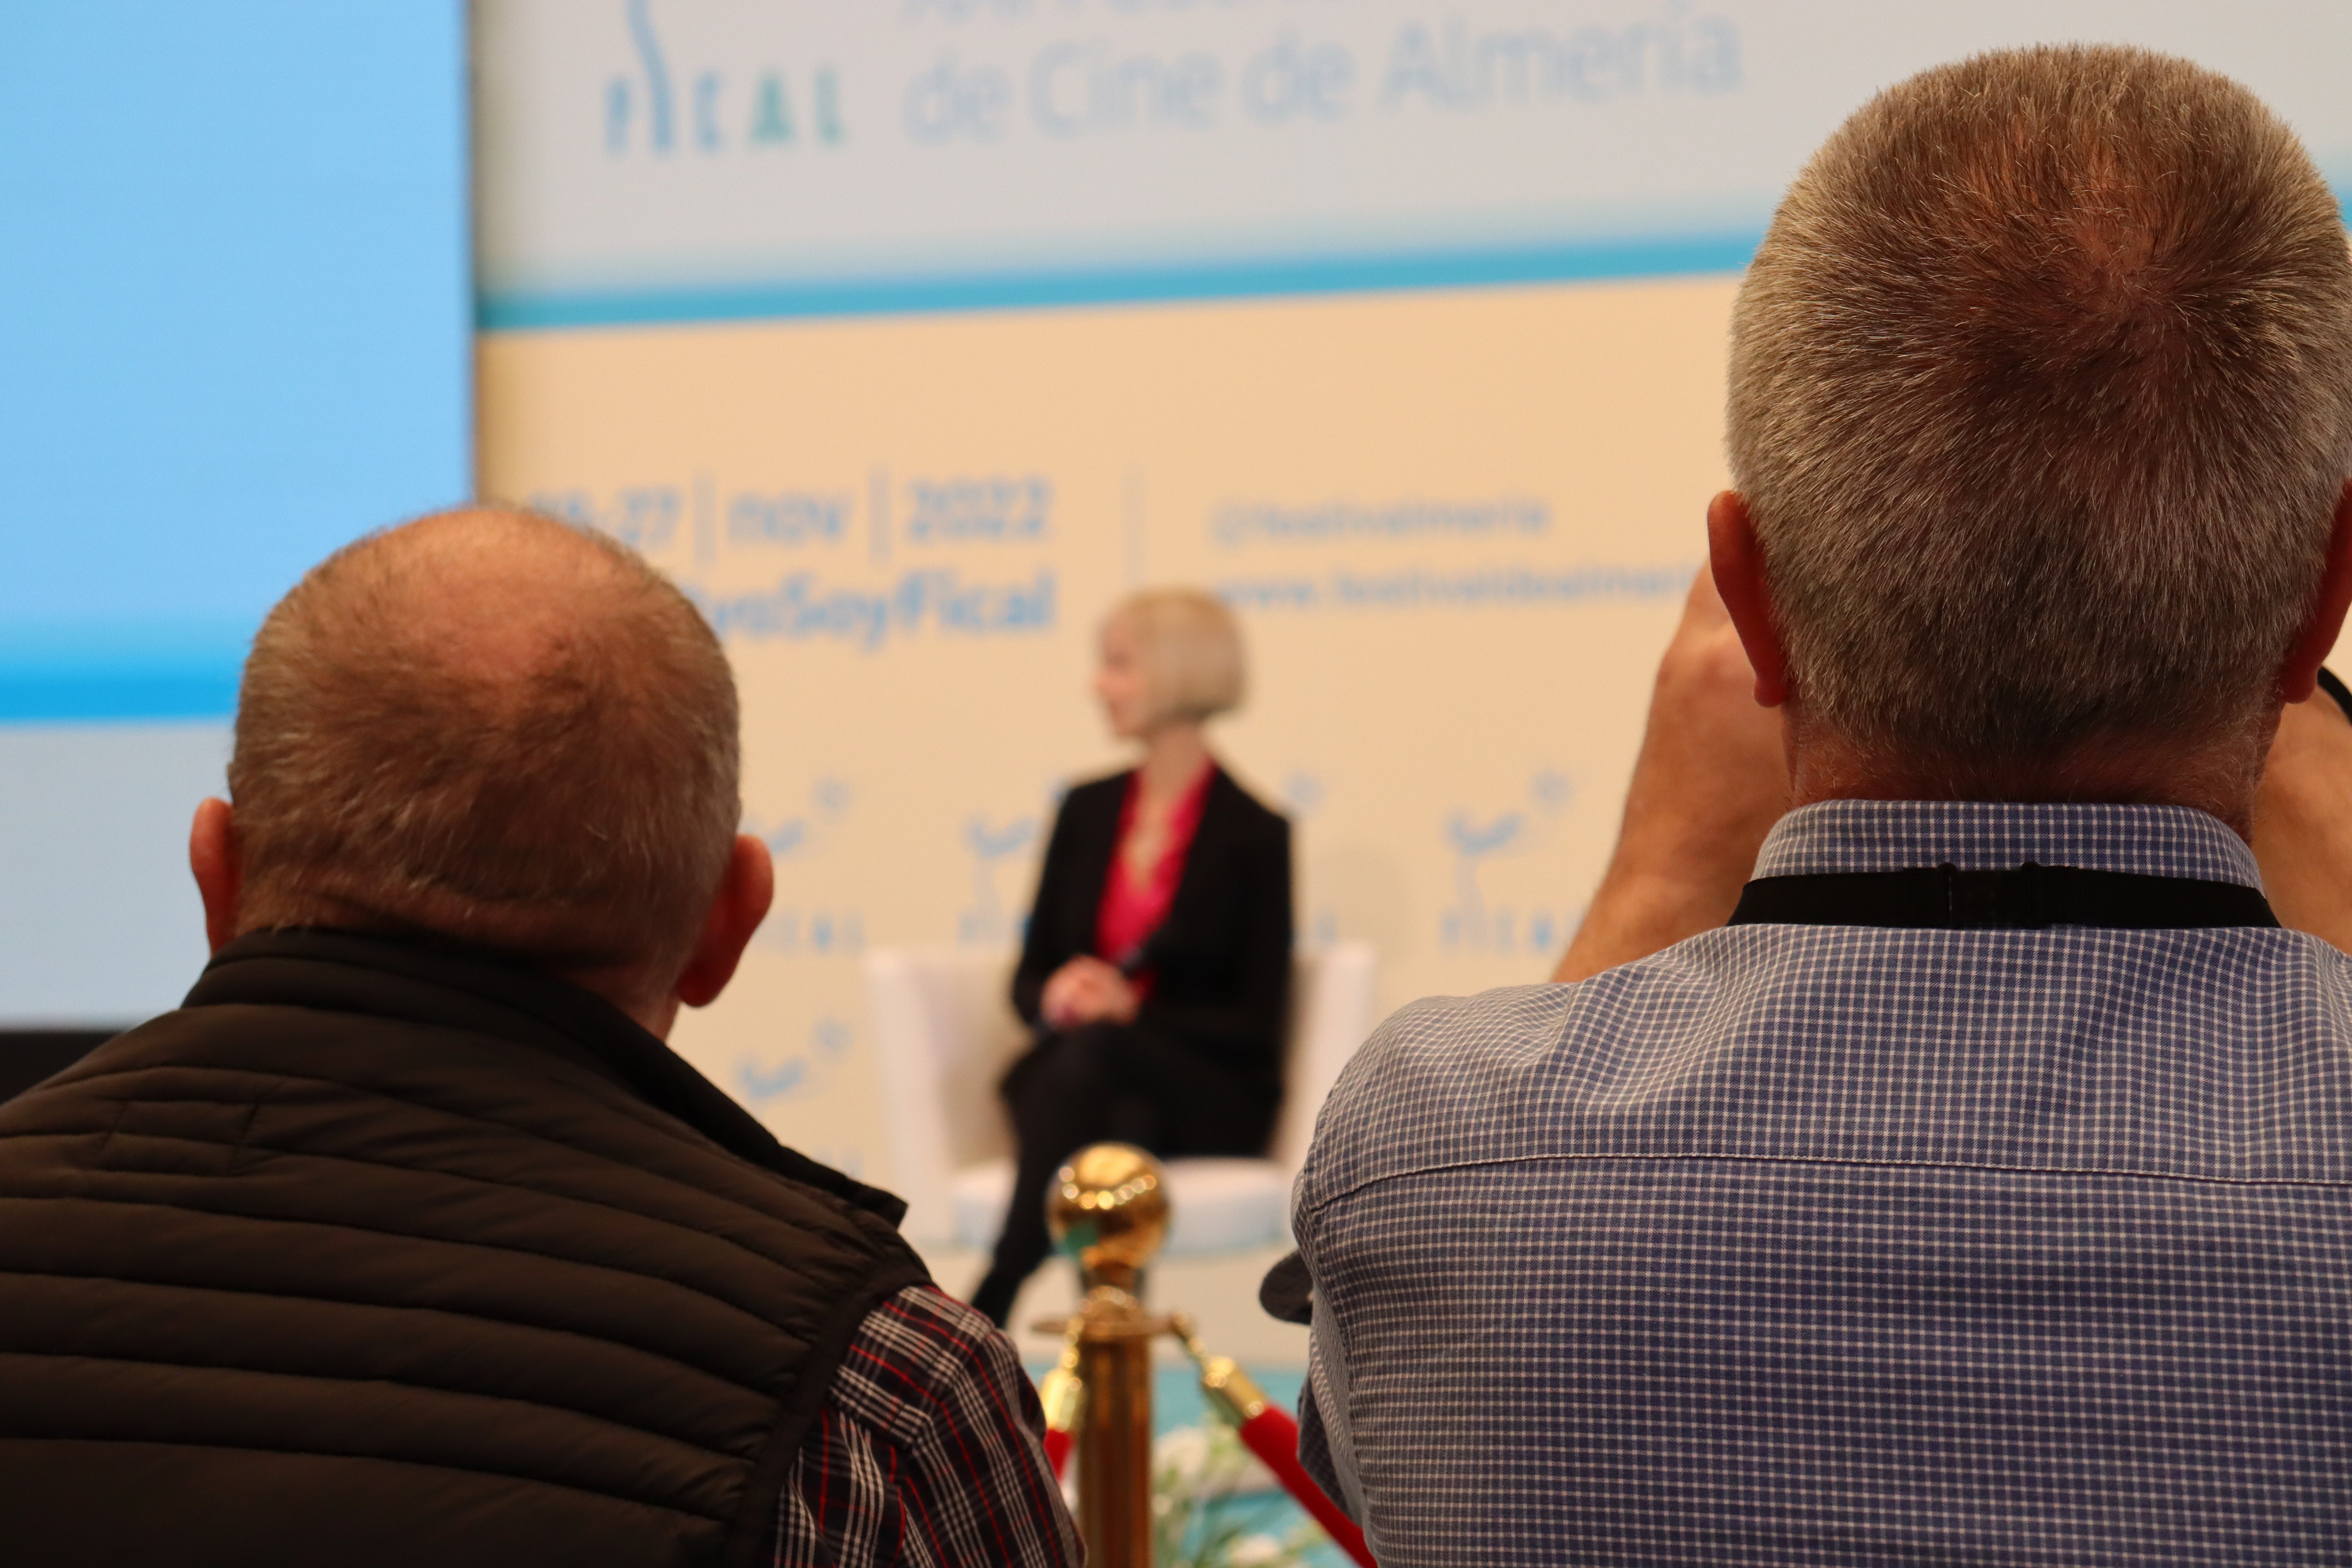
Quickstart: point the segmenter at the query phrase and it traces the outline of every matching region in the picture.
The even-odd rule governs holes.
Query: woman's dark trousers
[[[1045,1035],[1009,1071],[1001,1086],[1019,1146],[1011,1205],[989,1270],[971,1303],[1003,1327],[1020,1287],[1052,1249],[1045,1218],[1045,1195],[1056,1172],[1074,1152],[1097,1142],[1130,1142],[1160,1156],[1263,1155],[1278,1100],[1278,1090],[1225,1068],[1182,1043],[1142,1026],[1099,1024]]]

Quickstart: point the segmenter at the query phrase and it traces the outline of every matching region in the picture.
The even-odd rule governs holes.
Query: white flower
[[[1263,1533],[1254,1533],[1233,1543],[1224,1555],[1225,1568],[1273,1568],[1296,1560],[1274,1536]]]
[[[1211,1469],[1213,1447],[1209,1434],[1201,1426],[1176,1427],[1161,1435],[1154,1443],[1153,1469],[1164,1482],[1194,1490]]]

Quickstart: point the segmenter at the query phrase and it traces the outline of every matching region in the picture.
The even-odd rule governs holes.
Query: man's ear
[[[190,866],[205,909],[206,933],[211,951],[216,952],[236,936],[243,871],[231,805],[217,798],[207,798],[197,806],[192,826],[189,846]]]
[[[2316,687],[2316,675],[2341,634],[2348,608],[2352,608],[2352,480],[2348,480],[2339,495],[2320,591],[2315,600],[2313,616],[2293,644],[2280,671],[2279,683],[2283,700],[2294,704],[2310,698]]]
[[[734,841],[729,863],[696,946],[674,987],[677,1001],[698,1008],[718,998],[732,977],[747,945],[770,910],[774,895],[773,866],[767,846],[756,837],[740,836]]]
[[[1788,697],[1786,653],[1772,618],[1762,552],[1748,509],[1738,492],[1727,489],[1713,498],[1707,514],[1710,561],[1713,578],[1754,671],[1756,701],[1766,708],[1780,707]]]

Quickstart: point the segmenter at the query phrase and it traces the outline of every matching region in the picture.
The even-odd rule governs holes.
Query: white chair
[[[1013,1139],[995,1085],[1030,1039],[1008,999],[1013,957],[1002,952],[925,948],[870,950],[865,963],[896,1191],[909,1202],[904,1233],[918,1244],[992,1248],[1007,1208],[1013,1177]],[[1267,1158],[1180,1158],[1168,1162],[1172,1221],[1165,1256],[1199,1256],[1244,1250],[1286,1238],[1290,1184],[1311,1139],[1316,1116],[1339,1072],[1373,1022],[1374,956],[1369,943],[1349,942],[1297,954],[1286,1049],[1286,1093]]]

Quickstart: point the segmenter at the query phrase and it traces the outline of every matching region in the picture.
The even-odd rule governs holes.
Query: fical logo
[[[1039,824],[1036,817],[1022,816],[993,826],[982,814],[968,816],[962,829],[963,845],[971,857],[972,902],[958,918],[959,941],[967,945],[993,946],[1014,941],[1020,935],[999,885],[999,867],[1022,857],[1037,837]]]
[[[1454,810],[1444,823],[1445,838],[1454,858],[1454,900],[1439,914],[1442,944],[1449,950],[1509,954],[1523,951],[1546,954],[1565,939],[1575,920],[1540,897],[1526,907],[1494,900],[1484,884],[1482,869],[1496,858],[1532,850],[1548,821],[1561,815],[1575,796],[1574,784],[1559,772],[1543,768],[1532,775],[1526,789],[1527,806],[1500,811],[1482,820],[1466,810]]]
[[[774,63],[740,72],[711,67],[677,68],[655,24],[652,0],[624,0],[625,20],[635,59],[634,70],[614,73],[604,84],[603,110],[604,141],[608,156],[670,156],[682,148],[705,155],[735,149],[774,150],[803,143],[834,147],[845,140],[838,72],[828,63],[793,68]]]

